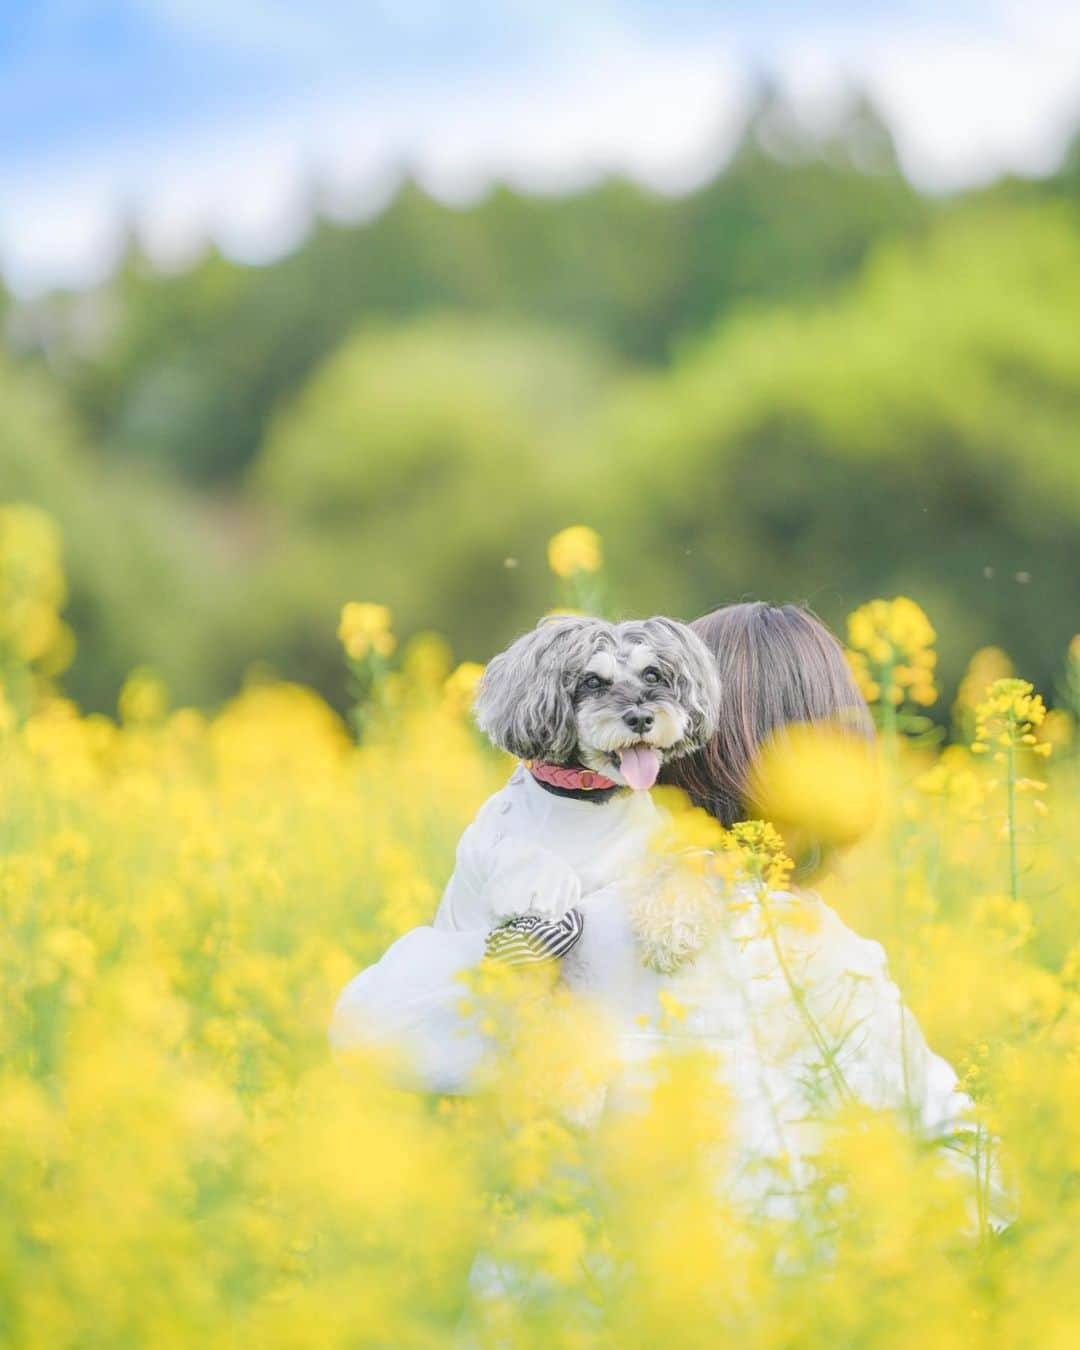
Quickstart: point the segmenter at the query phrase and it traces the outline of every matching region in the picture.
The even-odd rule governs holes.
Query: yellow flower
[[[795,724],[764,747],[753,775],[753,796],[762,813],[790,837],[805,835],[814,840],[839,844],[853,843],[870,829],[877,813],[880,788],[875,748],[866,741],[829,724]]]
[[[977,899],[973,906],[972,915],[974,922],[982,927],[994,940],[1010,950],[1018,949],[1029,941],[1034,931],[1034,919],[1028,906],[1023,901],[1015,901],[1006,896],[993,895]]]
[[[876,599],[854,611],[848,618],[848,659],[857,683],[868,702],[880,701],[899,707],[906,699],[920,706],[931,706],[938,698],[932,675],[937,659],[932,647],[937,635],[921,607],[911,599],[901,596],[892,600]]]
[[[467,661],[459,664],[446,679],[443,686],[446,704],[451,711],[462,712],[471,707],[480,680],[484,672],[484,666],[479,663]]]
[[[5,1320],[17,1343],[201,1346],[211,1325],[266,1346],[378,1344],[667,1344],[686,1325],[691,1338],[752,1345],[1068,1345],[1075,1341],[1072,1179],[1080,1169],[1080,900],[1074,820],[1080,765],[1070,754],[1041,755],[1070,731],[1022,680],[978,689],[981,753],[920,743],[880,785],[897,798],[896,827],[866,833],[811,894],[787,888],[789,836],[758,820],[726,828],[671,787],[658,792],[664,854],[649,857],[640,891],[596,900],[627,916],[637,957],[668,973],[626,1012],[635,1037],[620,1037],[553,972],[483,963],[432,994],[490,1046],[467,1101],[400,1090],[425,1065],[361,1034],[334,1063],[324,1029],[343,986],[406,929],[431,922],[459,838],[508,769],[450,708],[468,701],[481,667],[453,665],[442,639],[414,639],[394,676],[382,676],[375,643],[393,643],[389,610],[377,605],[347,608],[342,631],[373,664],[350,673],[380,678],[380,721],[359,745],[334,711],[308,689],[253,681],[219,713],[167,712],[144,672],[126,687],[120,725],[55,696],[26,698],[48,669],[24,660],[51,630],[63,590],[33,516],[6,521],[0,508],[0,821],[0,979],[0,1150],[5,1206]],[[766,774],[770,810],[823,837],[849,839],[877,782],[849,745],[798,727]],[[891,967],[926,1041],[958,1067],[974,1101],[932,1141],[910,1136],[896,1018],[874,1018]],[[926,628],[906,604],[878,600],[853,621],[853,661],[886,699],[925,697],[934,662]],[[1006,784],[1025,818],[1002,829],[1019,852],[1007,886],[996,834]],[[1026,1236],[975,1247],[1014,1197],[1022,1197]],[[769,1117],[753,1138],[737,1128],[744,1091]],[[484,1274],[484,1297],[462,1300],[464,1271]],[[431,1065],[441,1079],[460,1057],[453,1039]],[[916,1091],[922,1086],[923,1037],[911,1036]],[[1052,814],[1032,829],[1044,789]]]
[[[1005,651],[995,645],[978,649],[971,658],[959,687],[953,711],[955,716],[960,720],[974,709],[982,699],[988,686],[996,680],[1012,676],[1014,672],[1013,662]]]
[[[661,989],[658,995],[658,1000],[665,1018],[669,1021],[676,1023],[684,1021],[687,1015],[687,1007],[668,991]]]
[[[425,631],[413,637],[406,646],[401,663],[403,676],[414,688],[434,690],[440,688],[448,677],[451,667],[452,655],[449,645],[441,635]]]
[[[983,701],[975,708],[975,740],[971,749],[977,753],[984,753],[990,745],[998,745],[1004,748],[1026,746],[1043,755],[1048,752],[1042,749],[1046,742],[1039,743],[1034,731],[1041,727],[1047,715],[1045,705],[1030,683],[1021,679],[1009,677],[997,680],[988,687]]]
[[[748,820],[735,823],[728,835],[728,847],[737,860],[741,876],[775,890],[783,890],[788,883],[794,863],[788,854],[785,840],[771,823],[760,820]]]
[[[70,662],[74,652],[74,637],[58,615],[68,595],[62,564],[62,542],[59,528],[47,514],[34,506],[20,505],[0,508],[0,652],[15,657],[16,663],[47,677],[60,673]]]
[[[548,559],[551,570],[560,577],[568,578],[577,572],[597,572],[603,564],[601,539],[596,531],[587,526],[580,525],[565,528],[551,538],[548,544]]]
[[[149,669],[141,668],[130,673],[122,688],[118,700],[118,708],[122,722],[126,724],[147,724],[160,722],[164,717],[168,707],[168,693],[164,682]]]
[[[975,771],[965,749],[961,746],[950,746],[944,750],[934,766],[915,780],[916,789],[928,796],[939,797],[961,818],[976,819],[992,786]]]
[[[381,656],[389,656],[395,648],[396,640],[391,632],[392,616],[391,610],[383,604],[356,601],[347,603],[343,608],[338,629],[338,636],[348,656],[354,660],[360,660],[372,650]]]
[[[1075,721],[1071,713],[1061,709],[1055,709],[1047,712],[1042,731],[1045,739],[1043,743],[1035,748],[1035,753],[1046,756],[1050,754],[1052,747],[1067,749],[1073,742],[1075,735]]]

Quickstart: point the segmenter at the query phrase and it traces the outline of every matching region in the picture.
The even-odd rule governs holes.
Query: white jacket
[[[455,867],[431,926],[416,928],[394,943],[379,962],[356,975],[340,996],[330,1025],[330,1041],[337,1050],[372,1042],[392,1045],[402,1053],[411,1083],[418,1088],[447,1093],[466,1091],[486,1046],[458,1011],[465,1000],[464,974],[483,959],[485,939],[490,930],[507,917],[532,912],[556,917],[575,905],[588,915],[588,895],[636,875],[660,817],[647,792],[622,793],[600,803],[558,796],[544,789],[519,765],[504,788],[486,801],[459,841]]]
[[[635,875],[659,821],[659,813],[647,792],[621,793],[601,803],[559,796],[541,787],[520,765],[504,788],[486,801],[458,844],[455,867],[434,920],[435,929],[486,932],[507,918],[533,912],[554,918],[580,903],[583,895]]]
[[[698,1048],[710,1051],[731,1094],[735,1192],[742,1200],[784,1211],[787,1204],[774,1172],[760,1166],[764,1159],[783,1159],[788,1192],[797,1191],[811,1179],[813,1157],[821,1148],[827,1116],[845,1102],[893,1112],[923,1140],[943,1145],[958,1171],[971,1176],[972,1105],[950,1064],[932,1051],[888,972],[884,948],[855,934],[814,894],[771,893],[767,899],[780,954],[748,889],[716,900],[727,907],[726,916],[697,957],[672,974],[660,974],[643,965],[626,898],[614,889],[591,897],[582,938],[564,962],[565,982],[600,1002],[614,1019],[623,1071],[608,1089],[608,1109],[630,1100],[651,1081],[650,1063],[661,1050]],[[1007,1210],[995,1177],[993,1205],[998,1216]]]
[[[857,936],[814,894],[768,896],[783,963],[746,892],[716,899],[727,915],[697,956],[671,975],[647,968],[633,932],[628,896],[656,819],[646,794],[629,795],[601,805],[554,797],[519,770],[506,789],[488,801],[461,840],[456,869],[431,927],[417,928],[395,942],[380,961],[354,977],[339,999],[329,1031],[338,1050],[374,1041],[394,1044],[404,1056],[408,1084],[425,1091],[467,1093],[488,1046],[466,1014],[463,976],[483,958],[486,934],[501,915],[532,907],[555,912],[576,903],[585,918],[583,937],[561,965],[564,982],[603,1009],[616,1037],[624,1070],[608,1091],[613,1106],[648,1080],[648,1062],[662,1047],[699,1046],[712,1052],[732,1094],[736,1150],[751,1175],[756,1160],[786,1158],[794,1186],[800,1184],[800,1161],[816,1152],[821,1139],[815,1119],[843,1100],[901,1112],[921,1137],[945,1141],[970,1133],[970,1105],[951,1067],[931,1050],[892,981],[881,945]],[[557,900],[534,893],[551,883]],[[670,1016],[671,998],[679,1005],[678,1021]],[[802,998],[793,998],[789,977],[797,984]]]

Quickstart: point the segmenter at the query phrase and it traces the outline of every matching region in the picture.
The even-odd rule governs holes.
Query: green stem
[[[845,1079],[834,1053],[808,1005],[803,991],[794,980],[782,950],[770,910],[767,888],[763,884],[758,886],[758,900],[772,947],[789,992],[805,1023],[832,1077],[839,1095],[844,1102],[851,1103],[855,1098]]]
[[[1011,898],[1015,903],[1019,898],[1019,876],[1017,846],[1016,813],[1016,768],[1015,725],[1014,716],[1010,710],[1009,717],[1009,742],[1007,754],[1007,823]]]
[[[899,723],[897,705],[893,703],[891,696],[893,686],[894,662],[891,661],[878,672],[878,685],[881,692],[881,728],[888,760],[891,768],[895,769],[898,763],[898,735]]]
[[[993,1232],[990,1220],[991,1210],[991,1202],[990,1198],[993,1161],[993,1139],[981,1121],[976,1125],[975,1138],[975,1170],[977,1217],[980,1244],[984,1251],[987,1249]]]
[[[900,787],[899,721],[897,707],[889,697],[893,684],[894,665],[891,661],[880,673],[879,683],[883,696],[881,721],[886,763],[888,799],[893,804],[898,800]],[[895,923],[899,940],[897,951],[897,978],[902,990],[905,986],[907,948],[905,936],[906,922],[904,888],[905,851],[900,825],[894,813],[890,813],[889,840],[892,859],[893,906]],[[914,1126],[915,1120],[910,1077],[907,1019],[902,1004],[899,1029],[905,1116],[910,1128]]]
[[[586,614],[605,617],[607,612],[600,573],[588,573],[578,570],[571,574],[570,585],[572,607],[580,610]]]

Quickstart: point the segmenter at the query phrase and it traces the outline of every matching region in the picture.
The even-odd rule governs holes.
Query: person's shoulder
[[[887,957],[884,947],[876,940],[862,936],[852,929],[831,906],[827,904],[817,892],[808,890],[777,893],[777,899],[788,906],[791,912],[804,916],[806,931],[818,934],[819,945],[845,973],[871,978],[887,978]]]
[[[794,888],[770,891],[766,898],[774,931],[787,952],[813,959],[816,966],[826,964],[838,974],[874,979],[887,977],[887,957],[881,943],[860,935],[847,925],[837,912],[815,891]],[[747,919],[752,929],[757,900],[752,887],[739,892],[747,897]]]

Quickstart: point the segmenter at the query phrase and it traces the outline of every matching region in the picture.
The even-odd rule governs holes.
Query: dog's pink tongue
[[[656,750],[646,746],[625,748],[621,753],[619,768],[623,777],[633,790],[646,790],[651,788],[656,781],[661,765],[661,756]]]

